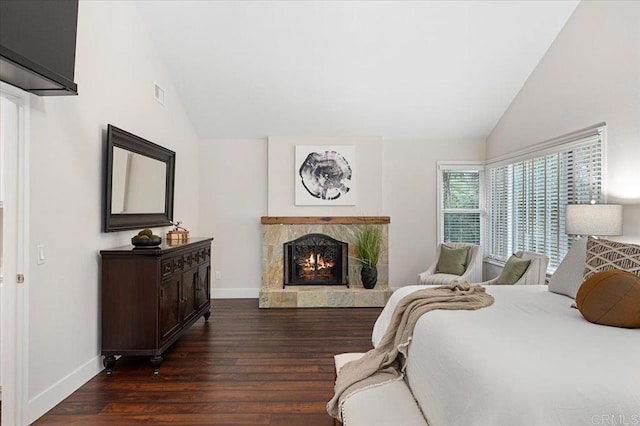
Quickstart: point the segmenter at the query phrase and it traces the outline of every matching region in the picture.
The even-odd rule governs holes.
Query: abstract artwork
[[[330,146],[324,145],[317,146],[313,145],[296,145],[295,150],[295,205],[355,205],[356,198],[355,183],[355,145],[334,145]]]

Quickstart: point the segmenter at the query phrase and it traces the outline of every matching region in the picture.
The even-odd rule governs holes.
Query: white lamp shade
[[[566,206],[566,227],[565,232],[568,234],[594,236],[607,236],[622,235],[622,205],[606,204],[574,204]]]

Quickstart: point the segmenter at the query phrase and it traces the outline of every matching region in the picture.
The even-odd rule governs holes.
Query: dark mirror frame
[[[153,143],[109,124],[105,146],[105,160],[104,175],[105,179],[104,202],[104,232],[111,232],[142,228],[164,226],[170,225],[173,218],[174,192],[175,166],[175,152]],[[126,214],[112,214],[112,208],[113,147],[117,147],[166,163],[166,177],[165,206],[163,212]]]

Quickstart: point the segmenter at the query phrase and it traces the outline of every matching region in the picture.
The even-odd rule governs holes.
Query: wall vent
[[[155,85],[154,83],[154,99],[164,106],[165,103],[165,93],[163,89],[156,83]]]

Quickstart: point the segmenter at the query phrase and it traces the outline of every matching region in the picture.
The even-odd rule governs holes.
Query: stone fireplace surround
[[[388,283],[388,228],[390,221],[389,216],[363,216],[353,217],[349,216],[333,217],[270,217],[261,217],[263,239],[262,250],[262,281],[259,302],[259,308],[343,307],[383,307],[392,293]],[[283,265],[283,244],[310,233],[321,233],[349,244],[349,286],[295,285],[283,287],[284,272]],[[360,277],[360,264],[355,258],[355,236],[365,223],[381,227],[383,239],[381,257],[378,264],[378,280],[374,289],[363,289]]]

